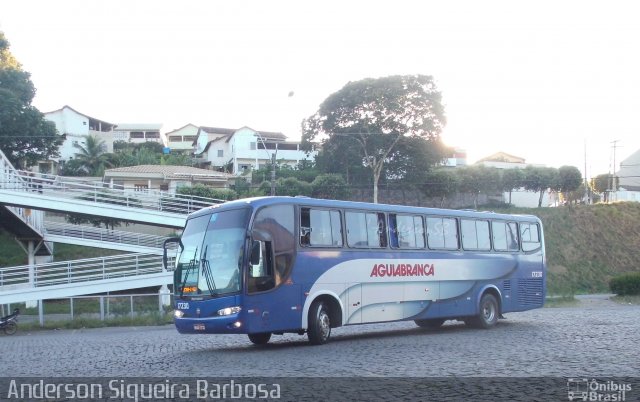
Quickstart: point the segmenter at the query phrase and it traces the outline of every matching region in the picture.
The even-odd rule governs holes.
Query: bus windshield
[[[186,226],[181,239],[183,248],[179,255],[174,278],[176,294],[182,297],[197,298],[215,297],[240,291],[240,270],[242,262],[247,226],[250,209],[240,209],[201,216],[189,220]]]

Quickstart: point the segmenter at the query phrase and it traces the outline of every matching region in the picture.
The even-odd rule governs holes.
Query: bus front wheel
[[[331,322],[327,307],[323,301],[315,301],[312,305],[309,311],[308,324],[308,338],[311,344],[318,345],[326,343],[330,337],[331,331]]]
[[[257,333],[253,334],[248,334],[249,340],[254,344],[259,345],[263,345],[268,343],[270,339],[272,334],[270,333]]]
[[[476,328],[488,329],[494,327],[497,323],[500,314],[497,300],[494,295],[487,293],[482,296],[480,302],[478,315],[465,320],[465,323]]]

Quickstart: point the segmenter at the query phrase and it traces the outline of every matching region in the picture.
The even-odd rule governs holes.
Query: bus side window
[[[536,250],[541,247],[541,242],[540,242],[538,226],[537,224],[521,223],[520,226],[520,232],[522,244],[522,248],[524,252],[532,251]]]
[[[257,241],[253,241],[252,244],[250,258],[250,263],[248,279],[248,291],[251,293],[259,292],[269,290],[275,286],[275,282],[272,258],[271,242]]]
[[[429,248],[434,249],[444,249],[453,250],[458,249],[458,232],[456,218],[427,217],[427,240]]]

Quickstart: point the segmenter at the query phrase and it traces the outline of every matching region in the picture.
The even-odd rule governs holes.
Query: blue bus
[[[175,324],[179,333],[228,334],[247,334],[251,342],[265,345],[273,334],[306,333],[311,344],[323,344],[329,340],[332,328],[348,325],[406,320],[413,320],[419,327],[438,328],[448,319],[460,320],[473,327],[493,328],[502,314],[542,307],[545,297],[546,264],[542,223],[536,216],[402,206],[294,197],[259,197],[228,202],[208,207],[190,215],[180,238],[169,239],[165,244],[165,266],[170,243],[179,243],[174,270]]]

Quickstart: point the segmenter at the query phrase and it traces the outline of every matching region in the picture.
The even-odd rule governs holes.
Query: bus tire
[[[466,324],[476,328],[487,329],[494,327],[497,323],[500,314],[498,302],[494,295],[489,293],[485,293],[480,300],[479,308],[479,312],[477,316],[471,317],[465,321]]]
[[[259,345],[263,345],[268,343],[272,335],[271,333],[255,333],[253,334],[248,334],[249,340],[254,344]]]
[[[314,345],[318,345],[326,343],[329,340],[331,332],[331,322],[327,307],[323,301],[314,301],[311,306],[310,310],[309,310],[307,335],[310,343]]]
[[[429,329],[436,329],[442,326],[442,325],[445,321],[445,319],[424,319],[420,320],[414,320],[414,321],[419,327]]]
[[[10,335],[12,335],[16,333],[17,329],[17,324],[13,321],[9,321],[4,328],[4,330],[5,334]]]

